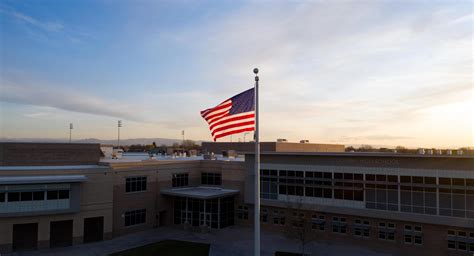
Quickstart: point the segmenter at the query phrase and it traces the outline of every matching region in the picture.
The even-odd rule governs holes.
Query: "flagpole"
[[[254,192],[254,256],[260,256],[260,155],[259,132],[259,109],[258,86],[259,79],[258,74],[258,68],[254,68],[255,80],[255,126],[255,169]]]

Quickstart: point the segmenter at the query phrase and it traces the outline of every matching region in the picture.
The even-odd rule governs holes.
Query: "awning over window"
[[[165,189],[161,190],[161,194],[170,196],[183,197],[199,199],[209,199],[220,198],[237,194],[239,193],[239,190],[232,189],[228,189],[213,187],[206,187],[201,186],[197,187],[189,187],[175,188]]]
[[[83,175],[46,175],[42,176],[6,176],[0,177],[0,185],[26,184],[34,184],[55,183],[64,183],[83,182],[87,180],[87,177]]]

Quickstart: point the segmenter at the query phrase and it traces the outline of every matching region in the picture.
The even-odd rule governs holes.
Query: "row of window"
[[[396,175],[372,174],[365,174],[365,181],[364,178],[364,174],[356,173],[339,173],[325,172],[303,171],[279,170],[267,170],[265,169],[260,171],[262,176],[268,176],[279,177],[281,183],[288,183],[311,184],[322,185],[320,182],[333,180],[338,181],[354,183],[369,183],[380,184],[378,183],[396,184],[400,183],[405,185],[412,184],[437,185],[436,177],[410,176],[400,176],[400,181]],[[439,177],[438,185],[460,187],[465,186],[474,188],[474,179]],[[350,186],[349,183],[344,183]]]
[[[14,192],[0,192],[0,202],[8,202],[29,201],[39,201],[48,200],[69,199],[70,195],[69,190],[50,190],[46,191],[36,191]]]
[[[374,174],[365,174],[365,182],[363,174],[349,173],[342,173],[276,170],[261,170],[261,199],[278,199],[278,195],[287,195],[358,201],[365,201],[366,209],[373,209],[391,211],[398,211],[431,215],[437,215],[438,200],[439,204],[439,215],[466,218],[474,218],[474,186],[474,179],[453,178],[441,177],[438,182],[436,177],[410,176],[384,175]],[[436,197],[439,190],[439,200]]]
[[[133,192],[147,191],[147,176],[138,176],[136,177],[127,177],[125,184],[125,189],[126,193]],[[222,177],[220,173],[201,173],[201,184],[206,185],[222,185]],[[189,185],[189,177],[188,173],[182,173],[178,174],[173,174],[172,179],[172,187],[183,187]]]
[[[409,244],[422,245],[423,241],[422,234],[422,227],[418,225],[405,225],[404,230],[404,243]],[[386,222],[378,222],[378,240],[395,241],[396,226],[394,223]],[[366,238],[370,237],[370,232],[371,228],[370,223],[368,220],[355,219],[353,223],[353,235],[357,237]],[[335,216],[332,218],[331,229],[333,233],[346,234],[348,225],[346,217]],[[325,216],[323,215],[313,214],[310,223],[312,230],[319,231],[325,231],[326,223]],[[282,226],[286,225],[286,213],[282,210],[274,210],[272,218],[273,225]],[[269,215],[269,211],[266,209],[261,209],[261,221],[266,224],[270,220]],[[297,216],[295,212],[293,214],[293,219],[304,219],[305,217],[304,213],[299,213]],[[290,223],[295,227],[301,226],[303,223],[294,221]]]
[[[474,232],[459,231],[453,230],[449,230],[448,229],[447,244],[448,249],[462,251],[466,252],[464,251],[474,252]]]

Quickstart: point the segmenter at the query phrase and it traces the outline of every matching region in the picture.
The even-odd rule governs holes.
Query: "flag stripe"
[[[213,130],[211,134],[214,135],[219,132],[227,130],[231,128],[239,127],[249,125],[254,125],[254,120],[250,120],[252,121],[240,122],[236,123],[227,125]]]
[[[208,123],[211,134],[215,141],[220,138],[233,134],[255,130],[254,89],[252,88],[236,95],[231,98],[224,101],[215,107],[213,108],[209,108],[200,112],[203,119]]]
[[[212,125],[212,127],[210,127],[211,132],[212,131],[218,128],[223,127],[227,125],[244,122],[250,121],[254,120],[254,116],[253,115],[249,117],[245,117],[239,118],[235,120],[229,120],[231,119],[221,122],[222,123]]]
[[[254,117],[254,112],[252,111],[253,112],[249,112],[233,115],[225,116],[218,120],[213,120],[209,122],[210,127],[209,128],[211,129],[217,125],[225,123],[230,119],[233,121],[241,119],[250,118]]]
[[[217,134],[214,138],[214,142],[215,141],[219,138],[220,138],[233,134],[241,133],[243,132],[254,131],[254,127],[250,128],[245,128],[238,130],[236,130],[225,133],[218,135]]]
[[[222,118],[216,122],[214,122],[209,126],[210,130],[214,130],[214,129],[225,125],[231,122],[239,122],[244,121],[248,119],[254,119],[254,114],[252,113],[250,114],[248,114],[240,116],[227,116],[223,118]]]
[[[206,119],[208,119],[213,115],[220,112],[230,110],[232,106],[232,103],[230,102],[224,105],[220,106],[219,106],[212,110],[208,112],[204,115],[202,116]]]

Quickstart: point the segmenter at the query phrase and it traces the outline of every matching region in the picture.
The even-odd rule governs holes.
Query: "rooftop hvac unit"
[[[441,155],[442,155],[442,150],[441,149],[437,149],[436,152],[436,154]]]
[[[452,150],[448,149],[447,151],[446,149],[446,154],[448,155],[452,155]]]
[[[431,149],[427,149],[426,153],[430,155],[433,155],[433,150]]]
[[[458,151],[457,149],[457,155],[463,155],[463,150],[459,149]]]
[[[309,143],[309,140],[300,140],[300,143]]]
[[[423,154],[421,155],[425,154],[425,149],[421,148],[418,149],[418,154]]]
[[[277,142],[287,142],[287,139],[285,139],[279,138],[281,139],[277,139]]]

